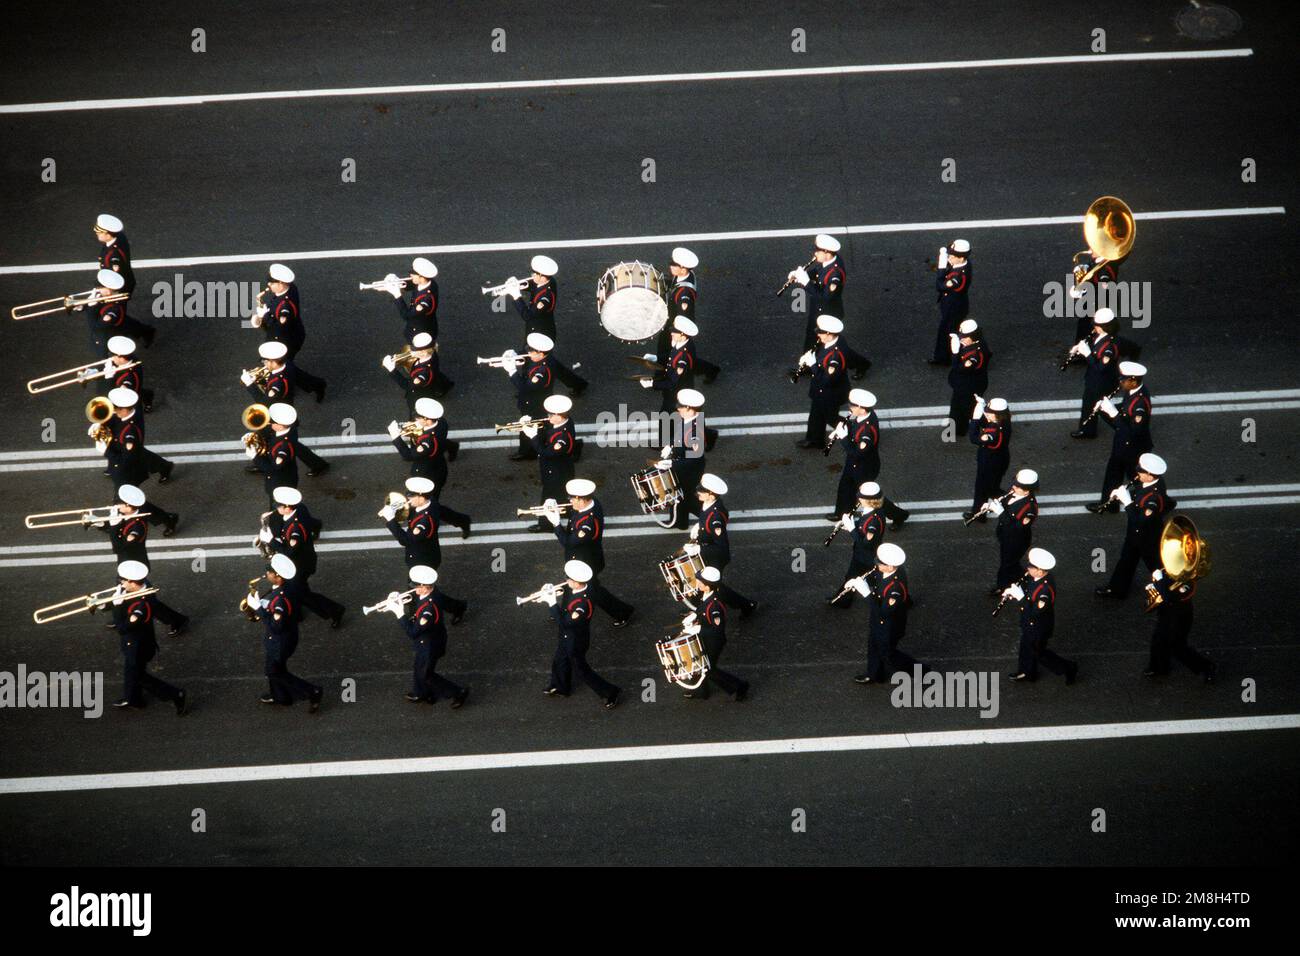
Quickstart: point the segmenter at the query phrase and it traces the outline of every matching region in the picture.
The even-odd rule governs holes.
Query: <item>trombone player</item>
[[[143,373],[141,360],[133,358],[138,348],[135,340],[125,335],[117,335],[109,338],[106,344],[110,354],[103,373],[103,378],[110,383],[110,388],[129,388],[139,394],[141,408],[144,413],[150,413],[153,407],[154,391],[143,386]]]
[[[97,256],[99,269],[112,271],[121,274],[124,280],[123,290],[128,296],[133,294],[136,282],[131,263],[130,249],[123,222],[116,216],[105,213],[98,216],[93,228],[96,239],[102,247]]]
[[[415,651],[412,690],[406,694],[406,700],[413,703],[436,703],[441,696],[451,698],[450,709],[459,709],[466,701],[470,689],[458,685],[436,672],[437,663],[446,654],[447,632],[442,603],[444,598],[435,587],[439,575],[436,570],[423,564],[409,568],[408,576],[414,587],[406,596],[396,591],[390,593],[380,609],[393,614],[412,644]],[[458,615],[453,618],[453,624],[460,620]]]
[[[149,566],[137,560],[126,560],[117,565],[119,585],[112,599],[113,627],[119,632],[120,648],[124,658],[124,697],[115,703],[115,708],[144,708],[146,691],[161,700],[173,702],[178,717],[185,714],[189,708],[186,690],[174,686],[149,673],[146,668],[158,651],[153,619],[158,616],[156,595],[132,596],[148,587]]]
[[[146,347],[152,344],[156,333],[154,328],[127,315],[125,300],[105,301],[116,294],[124,293],[125,279],[120,273],[107,269],[100,269],[96,276],[96,283],[92,296],[87,300],[75,300],[71,297],[64,298],[64,310],[84,312],[86,317],[92,353],[97,357],[107,358],[110,354],[107,345],[108,338],[118,333],[143,340]]]

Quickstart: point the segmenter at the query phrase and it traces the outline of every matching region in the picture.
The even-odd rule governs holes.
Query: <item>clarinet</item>
[[[780,297],[796,282],[792,277],[787,279],[785,283],[776,291],[775,296]],[[801,267],[806,270],[816,262],[815,254],[808,262]]]
[[[824,541],[824,546],[829,546],[842,529],[842,525],[837,521],[830,533]],[[852,510],[846,513],[840,518],[853,516],[856,514],[856,510]]]
[[[1063,372],[1072,364],[1079,361],[1079,357],[1073,352],[1073,348],[1082,343],[1087,341],[1086,337],[1076,344],[1071,349],[1066,352],[1064,357],[1060,363],[1058,370]]]
[[[1135,487],[1140,485],[1140,481],[1134,478],[1121,487],[1129,490],[1131,496]],[[1113,491],[1108,497],[1106,501],[1107,506],[1116,499]],[[1101,515],[1106,513],[1106,509],[1103,508],[1096,514]]]
[[[831,432],[824,445],[822,451],[823,457],[828,457],[831,450],[837,440],[835,433],[839,426],[844,425],[847,429],[847,420],[841,419],[836,426]]]
[[[1001,599],[992,612],[992,616],[996,617],[1006,604],[1010,603],[1013,599],[1008,595],[1004,593]],[[1016,584],[1021,586],[1022,590],[1032,582],[1031,576],[1026,572]]]
[[[1099,410],[1100,402],[1095,404],[1093,409],[1080,425],[1080,428],[1086,427],[1097,415]],[[1107,398],[1113,402],[1115,398],[1119,397],[1124,390],[1122,385],[1116,388]]]
[[[968,519],[963,520],[964,526],[968,526],[985,514],[988,514],[991,510],[988,506],[988,501],[981,508]],[[1013,491],[1009,491],[995,501],[1005,506],[1013,496]]]
[[[797,384],[798,380],[806,375],[811,375],[813,371],[813,366],[796,365],[796,366],[789,368],[785,374],[788,380],[791,384]]]

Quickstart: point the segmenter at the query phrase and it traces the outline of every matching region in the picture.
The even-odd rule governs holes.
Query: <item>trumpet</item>
[[[111,401],[101,396],[97,396],[88,401],[85,407],[85,413],[88,420],[95,426],[89,433],[93,441],[112,442],[112,432],[105,423],[112,417],[115,411],[115,407]]]
[[[405,367],[416,363],[418,359],[411,347],[408,345],[399,351],[386,356],[396,365]],[[436,344],[432,350],[436,352]]]
[[[393,508],[397,513],[395,518],[399,523],[404,521],[408,518],[410,505],[408,499],[400,493],[396,492],[390,492],[386,497],[384,507]],[[376,516],[383,517],[382,509]]]
[[[69,526],[86,526],[103,524],[118,514],[118,505],[111,505],[27,515],[25,519],[25,527],[29,529],[42,529]],[[132,518],[141,518],[150,516],[151,512],[138,512],[128,516]]]
[[[74,384],[83,384],[97,378],[106,377],[112,360],[108,358],[47,375],[31,380],[27,384],[27,390],[33,395]],[[120,366],[113,367],[115,371],[125,371],[140,365],[141,361],[132,361]]]
[[[359,291],[386,291],[391,281],[387,278],[368,283],[364,282],[359,282]],[[396,286],[400,289],[404,289],[409,283],[408,279],[394,276]]]
[[[489,295],[493,297],[509,294],[510,291],[517,289],[522,294],[523,290],[530,284],[531,279],[519,279],[513,275],[499,285],[491,286],[482,286],[481,290],[483,295]]]
[[[387,599],[370,606],[362,607],[362,615],[369,615],[384,608],[387,603]],[[399,600],[404,605],[408,604],[414,599],[415,593],[415,589],[413,588],[399,594]]]
[[[253,368],[246,369],[245,372],[253,378],[253,384],[259,388],[265,390],[271,371],[266,365],[260,365]]]
[[[240,602],[238,606],[240,610],[250,622],[255,622],[259,620],[258,614],[249,604],[246,596]],[[254,594],[257,592],[257,588],[263,578],[260,576],[249,580],[248,585],[248,594]]]
[[[476,357],[476,364],[481,365],[486,365],[495,368],[504,368],[509,364],[513,364],[516,368],[526,363],[528,359],[526,355],[512,355],[508,352],[501,355],[487,358],[481,357]]]
[[[542,603],[543,599],[547,594],[556,593],[560,591],[566,586],[565,582],[554,584],[547,584],[533,593],[520,597],[516,597],[516,605],[522,605],[528,603]]]
[[[521,422],[510,422],[502,424],[497,424],[494,426],[497,433],[506,432],[519,432],[526,428],[539,428],[547,424],[547,419],[531,419]]]
[[[975,521],[992,511],[988,504],[995,499],[991,499],[987,501],[968,519],[964,519],[963,524],[968,527]],[[1009,491],[996,500],[998,503],[1004,505],[1011,499],[1013,492]]]
[[[16,306],[11,309],[11,317],[16,320],[23,320],[93,305],[123,301],[129,298],[129,294],[122,291],[101,296],[95,288],[87,291]]]
[[[794,277],[789,277],[786,281],[774,294],[778,297],[782,296],[795,282]],[[799,268],[807,269],[813,265],[816,261],[815,255]]]
[[[517,516],[542,517],[548,509],[545,505],[541,505],[527,508],[517,509]],[[561,516],[565,515],[571,506],[568,502],[556,503],[556,508]]]
[[[423,433],[423,427],[415,420],[400,423],[400,428],[399,437],[405,439],[409,442],[413,442],[417,437]]]
[[[33,619],[38,625],[72,616],[84,612],[94,612],[109,604],[120,594],[125,598],[135,598],[157,593],[161,590],[157,587],[147,587],[128,593],[121,590],[120,585],[72,598],[46,607],[40,608],[33,612]]]

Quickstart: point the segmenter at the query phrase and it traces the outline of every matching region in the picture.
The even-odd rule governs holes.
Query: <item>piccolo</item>
[[[388,602],[387,598],[384,600],[373,605],[361,608],[363,615],[369,615],[375,612],[383,609]],[[413,598],[415,594],[415,589],[413,588],[400,594],[399,599],[403,605],[408,604]]]

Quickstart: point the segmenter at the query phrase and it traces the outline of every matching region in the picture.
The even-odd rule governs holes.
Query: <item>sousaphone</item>
[[[1211,568],[1208,544],[1199,534],[1192,521],[1181,515],[1174,515],[1165,524],[1159,542],[1160,563],[1172,586],[1176,587],[1207,575]],[[1146,611],[1151,611],[1164,601],[1154,584],[1148,584],[1145,589],[1147,601]]]
[[[1083,229],[1086,243],[1095,263],[1089,268],[1079,263],[1087,252],[1076,253],[1074,257],[1076,285],[1088,283],[1106,263],[1117,263],[1128,257],[1136,237],[1136,223],[1133,213],[1124,201],[1115,196],[1103,196],[1094,201],[1088,208],[1084,216]]]

